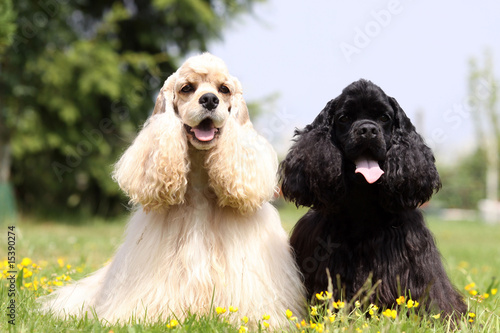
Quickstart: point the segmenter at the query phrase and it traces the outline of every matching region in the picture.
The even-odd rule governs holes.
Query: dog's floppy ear
[[[230,113],[237,119],[238,123],[242,125],[250,121],[248,109],[244,100],[243,95],[242,88],[241,84],[237,78],[231,76],[230,78],[232,82],[233,88],[231,99]]]
[[[333,117],[339,103],[339,98],[330,101],[313,122],[302,130],[296,130],[294,142],[285,159],[280,165],[279,173],[282,183],[281,187],[284,197],[294,202],[297,206],[301,205],[321,209],[335,204],[335,198],[340,197],[344,191],[344,187],[341,175],[343,158],[340,151],[335,145],[333,139],[334,122]]]
[[[230,115],[222,129],[218,144],[208,154],[205,165],[209,176],[209,184],[217,196],[219,205],[234,207],[244,214],[253,212],[266,202],[272,199],[277,190],[277,181],[276,174],[278,163],[277,156],[274,150],[264,137],[260,136],[254,129],[250,121],[247,107],[241,93],[241,87],[238,81],[234,79],[237,88],[232,97]]]
[[[385,175],[382,179],[381,185],[384,189],[381,193],[383,203],[388,209],[397,210],[401,208],[415,208],[429,200],[433,193],[438,190],[441,186],[440,178],[435,165],[435,159],[431,150],[425,143],[423,139],[416,131],[410,120],[394,98],[390,97],[389,101],[395,112],[395,119],[390,147],[387,153],[384,168]]]
[[[186,189],[189,166],[187,151],[187,140],[181,120],[175,113],[173,103],[175,82],[177,77],[175,72],[166,81],[157,98],[153,114],[146,122],[144,126],[132,144],[115,165],[114,178],[122,189],[129,195],[131,204],[141,204],[145,211],[161,209],[184,202],[184,196]]]

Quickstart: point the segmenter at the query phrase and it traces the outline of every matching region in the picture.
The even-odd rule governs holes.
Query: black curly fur
[[[312,123],[295,133],[295,141],[284,161],[280,165],[283,196],[296,204],[311,207],[308,213],[299,220],[292,233],[291,242],[296,254],[297,262],[302,271],[309,297],[327,289],[328,283],[326,269],[332,274],[335,298],[344,297],[349,300],[358,292],[372,273],[372,282],[381,281],[375,293],[370,296],[370,301],[385,307],[391,307],[400,295],[410,296],[421,303],[423,308],[457,317],[465,313],[467,309],[462,296],[451,284],[442,265],[440,254],[420,211],[416,208],[426,202],[441,185],[438,173],[434,164],[434,156],[395,99],[387,96],[379,87],[367,80],[359,80],[346,87],[340,96],[329,102]],[[368,155],[377,160],[384,173],[376,183],[370,185],[361,174],[355,173],[354,160],[361,155]],[[355,129],[365,123],[370,124],[377,134],[369,140],[361,139]],[[336,284],[336,276],[340,277],[341,287]]]

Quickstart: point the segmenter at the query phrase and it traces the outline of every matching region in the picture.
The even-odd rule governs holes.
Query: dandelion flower
[[[477,293],[477,290],[470,290],[468,291],[470,295],[474,296],[477,295],[478,291]]]
[[[166,328],[172,328],[176,327],[179,323],[176,319],[172,319],[166,326],[168,327]]]
[[[287,309],[285,313],[286,317],[289,319],[293,316],[293,312],[289,309]]]
[[[221,314],[225,313],[226,312],[226,308],[220,307],[216,307],[216,313],[220,315]]]
[[[396,299],[397,304],[400,305],[404,304],[405,302],[405,298],[404,296],[400,296],[400,297]]]
[[[497,293],[498,289],[496,288],[492,289],[491,290],[491,294],[494,295]]]

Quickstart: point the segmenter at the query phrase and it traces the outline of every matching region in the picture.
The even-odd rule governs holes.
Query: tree
[[[480,149],[486,157],[486,199],[493,204],[498,202],[499,175],[500,165],[499,159],[500,151],[500,128],[498,103],[498,85],[493,73],[494,73],[492,58],[490,53],[486,53],[484,68],[479,68],[477,62],[474,58],[470,60],[469,91],[469,102],[476,132],[477,139]],[[486,218],[491,221],[500,220],[500,216],[494,212],[490,212],[493,214],[488,213]]]
[[[12,188],[9,182],[11,157],[10,159],[10,146],[7,144],[8,136],[6,135],[7,131],[5,124],[2,120],[2,110],[0,107],[0,226],[4,220],[5,221],[10,220],[15,218],[15,211],[14,198]],[[11,44],[13,40],[13,36],[16,28],[15,21],[16,17],[11,0],[5,0],[0,3],[0,57]],[[2,72],[1,62],[0,65],[0,76]],[[2,99],[0,99],[0,105],[3,103]]]
[[[0,60],[0,148],[12,153],[12,165],[3,165],[4,170],[12,170],[11,179],[15,186],[20,205],[26,211],[45,208],[59,213],[65,209],[81,209],[89,213],[110,214],[121,210],[119,190],[109,177],[113,163],[135,136],[138,125],[144,122],[153,106],[154,97],[164,81],[178,66],[178,60],[189,52],[206,50],[208,41],[221,37],[221,32],[226,23],[241,13],[249,11],[256,0],[143,0],[121,1],[114,0],[92,1],[43,0],[39,1],[15,0],[13,9],[17,14],[16,22],[17,30]]]

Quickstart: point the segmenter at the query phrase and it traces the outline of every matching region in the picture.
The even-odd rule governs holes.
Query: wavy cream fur
[[[96,313],[100,320],[127,322],[132,317],[154,321],[176,317],[182,319],[188,312],[202,314],[208,313],[218,306],[227,308],[231,305],[239,308],[238,314],[228,315],[228,319],[238,323],[242,315],[248,316],[255,326],[265,313],[271,316],[269,323],[275,327],[289,325],[284,312],[289,308],[299,317],[305,304],[303,286],[289,246],[287,234],[283,229],[276,209],[268,202],[273,196],[276,186],[277,157],[271,146],[252,129],[237,80],[227,74],[221,60],[207,53],[188,60],[175,74],[168,79],[158,98],[154,114],[147,122],[134,142],[116,165],[115,178],[134,203],[140,204],[131,217],[124,241],[109,264],[81,281],[61,288],[42,300],[44,309],[60,316]],[[200,120],[208,115],[195,104],[200,95],[194,92],[187,96],[178,96],[184,83],[177,85],[187,76],[200,79],[202,83],[196,83],[197,90],[217,91],[210,83],[220,79],[232,87],[230,96],[221,96],[218,108],[210,113],[221,134],[211,143],[197,142],[183,125],[189,122],[191,127],[198,111]],[[211,77],[215,65],[217,80]]]
[[[156,114],[149,118],[140,133],[115,166],[115,171],[113,176],[123,190],[129,195],[131,204],[141,204],[144,210],[161,209],[169,206],[183,203],[187,184],[187,174],[189,170],[189,161],[187,157],[188,145],[182,125],[182,121],[175,113],[173,107],[173,89],[177,74],[173,74],[165,83],[158,96],[155,110]]]

